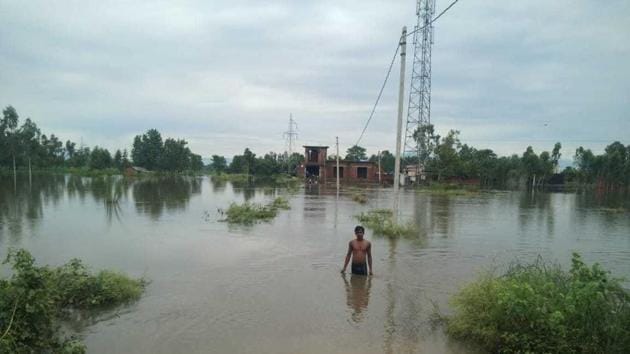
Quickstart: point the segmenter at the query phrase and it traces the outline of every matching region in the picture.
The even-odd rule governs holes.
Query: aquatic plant
[[[587,353],[630,353],[630,292],[621,286],[620,280],[613,278],[597,264],[590,267],[586,265],[578,254],[573,254],[571,270],[567,272],[556,265],[549,265],[539,259],[534,264],[513,266],[502,276],[486,274],[460,291],[452,300],[455,313],[446,319],[447,331],[451,336],[476,342],[490,352]]]
[[[435,195],[456,196],[469,196],[478,195],[480,191],[478,186],[467,186],[455,184],[448,184],[434,183],[428,186],[422,185],[417,188],[417,191],[421,193],[426,193]]]
[[[3,264],[10,264],[14,274],[8,279],[0,279],[0,353],[31,353],[36,352],[53,353],[85,353],[85,347],[81,342],[64,336],[60,330],[60,323],[71,310],[91,310],[110,307],[138,299],[141,295],[146,284],[143,279],[132,279],[122,274],[109,271],[102,271],[94,275],[79,261],[75,259],[60,267],[36,266],[34,259],[27,250],[11,250]]]
[[[387,209],[374,209],[360,214],[356,216],[359,221],[374,232],[377,235],[387,236],[392,238],[410,236],[417,234],[417,227],[411,222],[400,224],[394,220],[392,211]]]
[[[246,202],[241,204],[232,203],[224,213],[227,217],[222,221],[226,221],[229,223],[250,225],[258,221],[265,221],[273,219],[277,216],[278,210],[282,209],[286,210],[291,208],[290,207],[287,200],[281,197],[278,197],[268,204],[264,205]]]
[[[368,200],[366,195],[361,193],[356,193],[356,192],[352,194],[352,200],[361,204],[363,204],[367,203]]]

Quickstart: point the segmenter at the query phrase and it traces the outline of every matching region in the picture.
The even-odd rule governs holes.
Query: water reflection
[[[134,198],[137,212],[150,215],[153,219],[157,219],[163,214],[165,210],[170,211],[185,209],[192,195],[196,195],[201,193],[201,179],[192,177],[176,176],[170,176],[158,178],[146,178],[135,181],[131,186],[133,198]]]
[[[542,193],[535,191],[521,193],[519,200],[519,223],[522,231],[534,221],[538,227],[545,223],[547,227],[547,235],[549,236],[553,235],[554,217],[554,206],[551,201],[553,193]]]
[[[351,312],[351,318],[353,322],[358,323],[364,319],[364,314],[366,311],[368,306],[371,284],[371,276],[356,275],[352,273],[349,277],[344,273],[342,276],[345,286],[348,307]]]
[[[29,184],[28,177],[21,176],[14,185],[13,177],[0,176],[0,236],[4,231],[4,227],[8,228],[9,233],[14,240],[18,240],[21,236],[23,231],[23,224],[25,220],[29,227],[33,228],[37,227],[43,216],[44,204],[58,205],[64,194],[65,180],[64,176],[58,175],[52,176],[35,176]]]

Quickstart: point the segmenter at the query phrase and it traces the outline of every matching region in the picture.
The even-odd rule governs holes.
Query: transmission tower
[[[297,124],[292,118],[292,113],[290,116],[288,130],[283,134],[287,142],[288,148],[287,161],[287,165],[288,173],[291,174],[291,165],[290,161],[293,151],[292,152],[293,146],[293,141],[297,139]]]
[[[411,157],[415,158],[418,169],[423,165],[427,156],[426,150],[427,142],[422,139],[418,141],[414,138],[414,134],[419,128],[430,124],[431,86],[431,49],[433,42],[433,26],[431,22],[435,12],[435,0],[417,0],[417,9],[416,7],[417,21],[414,30],[413,42],[414,50],[413,62],[408,107],[405,140],[403,152],[403,157]],[[420,181],[416,173],[417,178],[416,181]]]

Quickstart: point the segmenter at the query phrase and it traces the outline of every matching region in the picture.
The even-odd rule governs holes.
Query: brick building
[[[336,160],[327,161],[327,152],[328,146],[304,146],[305,150],[305,159],[298,169],[298,176],[307,178],[312,181],[317,181],[321,183],[332,182],[336,181]],[[339,165],[339,176],[341,182],[362,182],[379,183],[379,172],[382,180],[387,179],[383,172],[379,170],[377,163],[365,161],[352,161],[340,160]]]

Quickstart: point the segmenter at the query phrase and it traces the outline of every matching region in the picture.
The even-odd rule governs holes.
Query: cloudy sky
[[[13,105],[22,118],[32,117],[46,133],[75,141],[112,148],[129,148],[134,135],[156,127],[164,137],[185,137],[193,151],[203,155],[240,153],[247,146],[257,153],[285,150],[283,135],[291,112],[299,127],[298,144],[333,144],[338,135],[342,151],[355,143],[369,114],[398,41],[403,24],[413,28],[415,21],[415,0],[367,0],[253,1],[231,0],[175,1],[0,1],[0,106]],[[460,129],[462,142],[493,149],[500,154],[521,153],[527,145],[550,150],[556,140],[563,143],[564,158],[571,156],[578,145],[587,146],[600,153],[607,143],[618,140],[630,145],[630,1],[461,0],[434,24],[432,122],[442,135],[450,129]],[[361,144],[371,153],[395,147],[398,62],[381,102]],[[438,13],[452,1],[437,0]],[[413,65],[409,54],[406,67]]]

